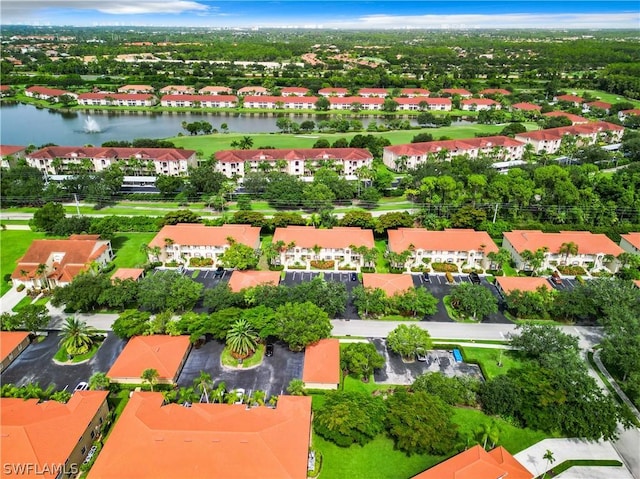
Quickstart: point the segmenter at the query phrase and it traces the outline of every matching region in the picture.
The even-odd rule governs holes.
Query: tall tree
[[[154,385],[157,384],[159,377],[159,372],[155,369],[149,368],[142,371],[141,378],[144,383],[148,383],[152,392],[154,391]]]

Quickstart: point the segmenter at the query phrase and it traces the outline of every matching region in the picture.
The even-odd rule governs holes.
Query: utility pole
[[[496,203],[494,213],[492,222],[494,223],[496,222],[497,216],[499,205],[500,204]]]
[[[77,216],[80,216],[79,203],[78,199],[77,194],[74,193],[75,205],[76,203]]]

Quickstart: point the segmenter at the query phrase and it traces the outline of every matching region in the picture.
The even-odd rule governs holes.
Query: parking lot
[[[405,363],[399,355],[389,350],[384,339],[371,339],[370,341],[375,345],[376,349],[385,359],[385,368],[374,372],[374,379],[376,383],[389,384],[409,385],[413,383],[418,376],[428,372],[439,372],[448,377],[461,376],[472,376],[484,380],[479,366],[462,362],[455,362],[453,355],[450,351],[444,350],[434,350],[428,351],[427,360],[424,362],[416,361],[412,363]]]
[[[251,391],[260,390],[265,391],[267,397],[285,392],[290,381],[295,378],[301,378],[304,360],[304,353],[290,352],[287,347],[278,343],[274,343],[274,354],[270,357],[264,357],[263,362],[257,367],[245,370],[222,367],[220,359],[224,344],[216,340],[210,340],[198,349],[192,348],[182,371],[178,379],[179,386],[184,387],[192,386],[195,378],[203,371],[211,374],[216,387],[220,382],[224,382],[228,391],[239,388],[244,388],[247,394]]]
[[[68,365],[60,365],[53,362],[53,358],[59,348],[59,337],[58,332],[52,332],[40,343],[31,343],[6,370],[1,373],[2,384],[12,383],[20,387],[29,383],[38,383],[43,389],[53,384],[56,389],[66,389],[71,392],[80,381],[88,381],[92,374],[99,372],[108,372],[125,345],[125,342],[112,333],[108,333],[107,337],[103,342],[95,355],[87,363]]]

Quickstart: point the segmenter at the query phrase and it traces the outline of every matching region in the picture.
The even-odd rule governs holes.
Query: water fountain
[[[97,122],[96,120],[89,116],[88,115],[84,122],[84,131],[87,133],[98,133],[102,131],[100,126]]]

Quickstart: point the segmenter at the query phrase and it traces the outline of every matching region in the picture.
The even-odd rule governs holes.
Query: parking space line
[[[210,270],[206,270],[203,278],[207,278],[208,274],[209,274]]]

